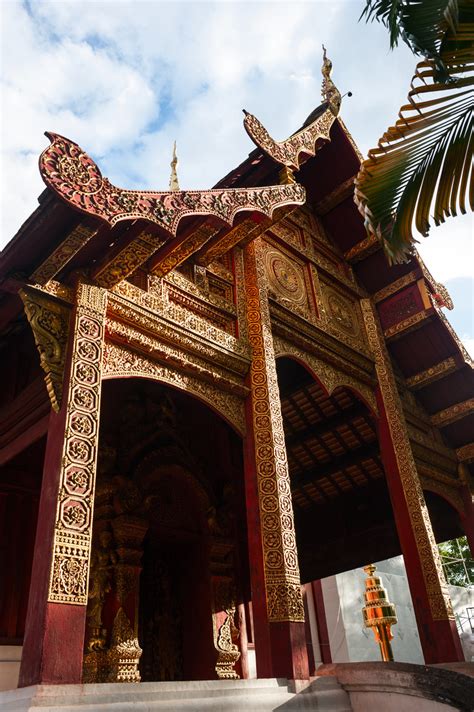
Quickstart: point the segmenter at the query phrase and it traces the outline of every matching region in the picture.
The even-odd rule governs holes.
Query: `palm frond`
[[[366,5],[361,15],[360,19],[364,18],[368,21],[377,20],[386,26],[390,33],[390,45],[392,49],[398,45],[399,38],[403,40],[415,54],[431,60],[435,63],[437,81],[444,82],[449,80],[440,52],[442,40],[448,30],[455,32],[458,24],[459,14],[459,0],[367,0]],[[460,0],[462,4],[470,0]]]
[[[472,6],[461,15],[455,33],[449,28],[441,43],[440,55],[447,74],[447,83],[437,82],[438,69],[434,61],[425,60],[419,63],[412,81],[407,104],[401,107],[398,121],[382,136],[377,147],[369,152],[368,158],[362,165],[356,181],[355,200],[370,232],[375,232],[382,240],[391,261],[402,261],[416,242],[414,230],[426,237],[430,228],[430,221],[437,225],[445,221],[447,217],[466,212],[466,205],[474,209],[473,139],[474,119],[474,10]]]

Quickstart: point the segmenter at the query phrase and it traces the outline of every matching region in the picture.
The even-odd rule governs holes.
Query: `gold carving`
[[[218,654],[215,669],[219,679],[240,679],[235,669],[235,665],[240,657],[240,650],[234,641],[238,639],[239,631],[235,623],[236,608],[232,580],[226,577],[221,577],[214,581],[214,603],[213,620],[214,644]]]
[[[369,344],[375,358],[376,370],[384,403],[398,468],[421,564],[422,572],[433,618],[438,620],[453,618],[453,611],[439,554],[409,440],[400,399],[397,389],[388,352],[375,316],[373,307],[369,299],[364,299],[361,303]]]
[[[140,674],[138,668],[142,650],[128,618],[121,606],[116,615],[113,624],[110,647],[106,650],[96,650],[86,653],[84,660],[83,683],[100,683],[111,682],[136,683],[140,682]]]
[[[259,504],[262,535],[268,616],[270,621],[304,621],[304,616],[295,534],[289,475],[272,338],[261,241],[257,240],[246,247],[244,255],[248,329],[252,355],[250,375],[253,429],[259,496]]]
[[[109,289],[128,277],[132,273],[155,253],[164,241],[151,233],[143,231],[128,244],[121,251],[94,274],[95,281],[101,286]]]
[[[220,232],[220,229],[212,225],[203,225],[195,230],[194,232],[183,239],[176,239],[171,243],[167,244],[162,250],[162,255],[158,255],[152,270],[155,275],[160,276],[165,276],[173,269],[178,266],[207,243],[213,236]]]
[[[418,275],[416,271],[411,271],[411,272],[396,280],[390,283],[390,284],[376,292],[373,296],[374,302],[377,303],[391,296],[405,287],[414,282],[418,280]]]
[[[307,307],[307,297],[304,277],[300,266],[279,251],[272,249],[268,249],[265,254],[265,260],[266,272],[270,289],[275,292],[286,301],[303,307]]]
[[[113,566],[116,562],[116,555],[112,548],[112,535],[107,529],[99,533],[99,543],[93,547],[91,557],[87,615],[87,621],[90,632],[89,639],[86,648],[87,652],[104,649],[106,642],[106,631],[102,626],[102,610],[106,594],[111,590],[111,582]]]
[[[381,247],[381,243],[378,237],[373,233],[356,244],[349,250],[344,253],[344,257],[346,261],[353,263],[360,261],[364,259],[380,249]]]
[[[471,398],[463,402],[455,404],[431,416],[431,423],[435,426],[439,426],[443,427],[474,413],[474,398]]]
[[[63,387],[65,355],[69,329],[70,308],[50,297],[29,288],[20,289],[20,295],[23,301],[26,314],[33,333],[40,356],[41,365],[45,373],[45,380],[48,393],[53,408],[56,412],[60,409]]]
[[[31,279],[42,285],[44,285],[58,273],[98,231],[96,228],[91,228],[78,224],[67,236],[63,241],[32,274]]]
[[[422,388],[451,373],[458,369],[459,365],[454,357],[450,357],[425,370],[418,373],[411,377],[407,378],[405,382],[408,387],[413,390]]]
[[[384,333],[385,338],[393,340],[409,332],[422,326],[424,321],[430,318],[433,314],[432,310],[422,310],[403,320],[385,330]]]
[[[105,356],[104,377],[109,378],[134,375],[154,379],[195,395],[223,416],[241,435],[245,432],[245,421],[243,409],[243,403],[241,398],[225,392],[215,386],[176,369],[162,364],[148,357],[140,355],[115,344],[107,343],[105,349]]]
[[[107,296],[104,290],[80,283],[77,290],[74,334],[65,433],[54,539],[53,560],[51,569],[48,601],[70,603],[80,605],[87,605],[89,564],[97,451],[105,313]]]
[[[248,238],[254,238],[263,231],[270,221],[268,219],[263,222],[263,226],[258,224],[251,218],[247,218],[228,232],[223,237],[212,239],[211,243],[202,250],[196,257],[196,262],[201,265],[207,265],[226,253],[241,241]]]

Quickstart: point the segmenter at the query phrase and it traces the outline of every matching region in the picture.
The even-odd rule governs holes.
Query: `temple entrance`
[[[129,379],[104,383],[94,521],[94,530],[84,663],[84,681],[167,681],[241,677],[246,656],[243,605],[247,585],[246,536],[241,444],[234,432],[206,406],[185,394],[151,381]]]
[[[392,507],[381,458],[375,418],[365,403],[349,388],[338,387],[329,395],[303,365],[290,358],[278,358],[277,367],[291,483],[301,578],[303,583],[316,580],[400,554],[400,546],[393,516]]]

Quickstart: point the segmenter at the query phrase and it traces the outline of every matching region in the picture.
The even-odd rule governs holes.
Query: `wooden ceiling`
[[[385,477],[381,461],[375,424],[367,407],[348,389],[338,389],[329,397],[318,383],[309,376],[286,363],[280,370],[282,410],[294,506],[303,510],[311,509],[315,505],[328,502],[339,496],[353,492]]]

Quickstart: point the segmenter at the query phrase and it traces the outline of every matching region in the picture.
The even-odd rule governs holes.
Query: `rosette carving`
[[[97,165],[77,144],[57,134],[46,133],[52,144],[41,154],[39,163],[41,175],[46,184],[61,198],[77,210],[96,217],[111,225],[123,220],[142,219],[158,225],[172,236],[176,235],[179,223],[183,217],[193,215],[214,216],[231,226],[237,213],[244,211],[257,212],[271,218],[275,210],[280,207],[302,205],[305,201],[305,189],[298,184],[232,189],[217,189],[205,191],[174,191],[158,192],[125,190],[112,185],[108,179],[103,177]]]

